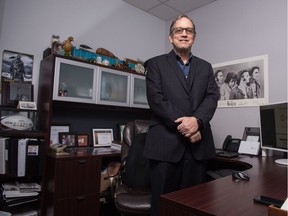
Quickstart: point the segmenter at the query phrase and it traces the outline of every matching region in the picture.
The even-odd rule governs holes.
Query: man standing
[[[223,84],[220,87],[220,100],[228,100],[230,99],[230,95],[233,88],[236,87],[237,75],[233,72],[229,72],[226,77]]]
[[[147,98],[152,114],[151,124],[147,136],[144,152],[144,156],[150,160],[150,168],[152,195],[151,206],[152,204],[152,216],[159,215],[159,203],[160,195],[169,192],[204,182],[208,158],[209,159],[214,156],[215,152],[212,133],[209,122],[212,118],[217,107],[217,102],[219,98],[219,89],[215,81],[211,64],[191,54],[191,49],[196,35],[195,26],[192,20],[186,15],[182,15],[175,19],[171,24],[169,38],[173,46],[173,50],[169,53],[149,59],[145,64],[147,72],[146,78],[147,92]]]
[[[237,85],[234,89],[231,90],[230,98],[231,100],[236,99],[250,99],[254,97],[252,88],[249,86],[250,78],[249,71],[245,69],[238,72]]]
[[[255,66],[250,69],[249,74],[251,78],[250,79],[250,84],[252,88],[254,96],[254,98],[261,98],[261,85],[259,81],[260,69],[258,66]]]
[[[217,70],[214,75],[215,77],[216,82],[219,88],[222,86],[224,78],[224,75],[222,70]]]

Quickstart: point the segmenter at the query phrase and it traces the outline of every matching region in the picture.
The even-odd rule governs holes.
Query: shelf
[[[0,136],[5,137],[16,137],[16,138],[20,137],[23,138],[21,137],[34,138],[41,138],[45,137],[46,133],[45,133],[41,131],[37,131],[33,130],[29,131],[20,131],[10,130],[6,130],[0,129]]]

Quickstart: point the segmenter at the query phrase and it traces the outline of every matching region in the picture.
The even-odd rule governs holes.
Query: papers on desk
[[[239,147],[238,153],[241,154],[258,155],[259,153],[260,147],[259,136],[247,136],[246,142],[242,140]]]
[[[288,197],[287,197],[284,203],[281,207],[282,210],[284,210],[288,211]]]
[[[122,145],[121,144],[113,143],[112,142],[111,147],[112,149],[121,150]]]

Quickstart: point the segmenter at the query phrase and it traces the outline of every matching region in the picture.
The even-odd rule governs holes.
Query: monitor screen
[[[287,102],[282,102],[284,103],[278,103],[266,105],[262,105],[259,107],[260,111],[261,145],[262,149],[269,149],[277,151],[288,152],[287,143]]]

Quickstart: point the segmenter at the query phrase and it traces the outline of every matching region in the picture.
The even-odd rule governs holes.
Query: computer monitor
[[[287,143],[287,102],[281,102],[272,104],[264,105],[259,106],[260,119],[261,145],[262,149],[268,149],[276,151],[283,152],[286,158],[282,159],[275,160],[276,163],[284,165],[288,165],[287,152],[288,152]]]

